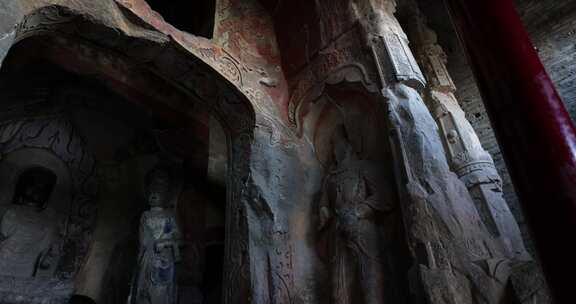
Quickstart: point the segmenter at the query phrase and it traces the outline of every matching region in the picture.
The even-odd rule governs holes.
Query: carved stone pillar
[[[529,260],[530,257],[526,250],[519,227],[508,205],[503,196],[502,185],[502,180],[489,153],[483,148],[475,131],[462,110],[455,95],[456,88],[446,66],[447,62],[447,56],[442,48],[438,43],[436,34],[426,25],[426,20],[414,4],[410,10],[410,15],[408,29],[416,57],[422,66],[428,84],[423,93],[424,100],[438,125],[440,135],[450,167],[467,187],[481,216],[484,223],[493,237],[501,240],[508,256],[518,260]]]
[[[485,175],[476,176],[470,167],[461,165],[461,174],[469,184],[477,186],[479,195],[492,194],[491,184],[483,182],[480,178],[498,176],[495,172],[489,173],[490,156],[483,150],[468,149],[480,146],[476,137],[456,133],[466,131],[462,113],[457,111],[457,104],[450,90],[441,90],[435,94],[436,104],[440,104],[435,116],[442,118],[442,136],[436,121],[423,101],[421,93],[425,86],[425,80],[408,45],[408,39],[395,16],[396,1],[392,0],[355,0],[356,13],[366,32],[367,44],[371,51],[379,72],[391,147],[393,154],[395,169],[408,245],[414,262],[410,272],[412,303],[444,304],[501,303],[507,299],[514,261],[510,255],[510,248],[484,224],[483,218],[464,182],[450,168],[455,164],[477,164]],[[529,303],[536,287],[527,283],[520,303]],[[437,77],[431,81],[438,81],[441,85],[433,83],[434,87],[454,87],[448,77]],[[448,161],[441,136],[453,142]],[[457,160],[457,155],[470,155],[471,161],[465,159]],[[496,221],[509,230],[505,219]],[[492,202],[493,198],[482,199]],[[501,226],[492,226],[503,230]],[[438,69],[439,73],[446,70]]]
[[[367,37],[368,43],[372,49],[382,85],[384,87],[398,83],[403,83],[417,90],[421,90],[425,85],[425,79],[420,69],[412,52],[410,51],[408,38],[398,21],[394,15],[396,8],[396,0],[356,0],[353,6],[358,18],[363,25]]]
[[[509,169],[530,224],[532,233],[553,291],[558,303],[574,303],[574,287],[570,280],[564,279],[576,272],[576,247],[566,236],[566,231],[573,231],[576,226],[576,165],[576,130],[556,89],[537,54],[512,0],[489,0],[477,1],[445,0],[444,4],[448,10],[476,78],[487,111],[491,118]]]

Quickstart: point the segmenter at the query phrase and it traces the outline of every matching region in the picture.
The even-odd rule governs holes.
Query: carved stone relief
[[[4,121],[0,126],[0,148],[3,158],[0,162],[0,171],[3,176],[1,210],[3,216],[1,234],[5,237],[0,245],[4,263],[0,267],[3,277],[0,281],[0,302],[5,303],[20,303],[18,299],[25,299],[26,303],[41,303],[45,300],[61,301],[72,295],[74,278],[85,260],[90,244],[96,210],[94,204],[97,187],[94,171],[94,160],[90,152],[86,150],[83,140],[65,118],[60,116],[42,118],[23,118],[11,121]],[[30,170],[45,170],[54,175],[53,190],[44,194],[48,199],[41,207],[35,207],[25,202],[38,200],[24,199],[21,204],[12,200],[21,196],[18,191],[19,179]],[[28,187],[36,187],[39,178],[33,176]],[[21,254],[16,250],[26,250]],[[32,209],[38,208],[39,212]]]
[[[394,151],[399,192],[402,198],[403,219],[414,263],[411,273],[412,300],[430,303],[493,303],[498,303],[506,292],[507,284],[501,279],[509,276],[513,262],[510,258],[510,250],[499,238],[492,235],[464,184],[451,172],[434,119],[425,105],[417,90],[422,88],[423,82],[402,81],[398,78],[391,82],[385,71],[394,70],[394,58],[378,56],[380,47],[376,43],[374,55],[381,72],[383,89],[388,115],[387,120],[390,131],[390,141]],[[368,1],[359,1],[366,10],[365,15],[378,15],[365,26],[367,32],[373,31],[375,36],[383,32],[394,32],[400,37],[406,37],[394,15],[395,1],[383,1],[378,5]],[[411,52],[409,48],[403,47],[403,52]],[[412,80],[423,79],[422,74]],[[455,133],[449,136],[454,141]]]
[[[361,159],[349,139],[343,126],[336,129],[331,141],[333,148],[333,162],[325,176],[321,199],[318,210],[319,226],[318,228],[328,244],[327,255],[330,281],[330,303],[385,303],[389,301],[397,302],[401,301],[400,288],[392,288],[389,283],[397,279],[394,261],[390,263],[391,249],[384,236],[382,221],[393,221],[397,203],[391,193],[394,189],[386,188],[387,182],[381,165],[377,161]]]
[[[410,83],[416,87],[424,87],[425,81],[421,71],[408,45],[408,40],[397,33],[381,33],[383,34],[373,36],[372,40],[374,48],[374,52],[377,62],[389,62],[386,68],[380,67],[380,68],[384,75],[392,75],[395,79],[394,81]]]
[[[367,42],[371,49],[374,62],[378,70],[381,82],[392,85],[396,82],[400,82],[405,83],[417,89],[425,87],[426,81],[418,64],[412,52],[409,47],[409,42],[407,37],[394,15],[396,11],[396,0],[373,1],[367,0],[356,0],[354,3],[358,20],[362,23]]]
[[[225,303],[242,303],[249,298],[250,275],[247,240],[248,234],[245,207],[247,199],[242,197],[245,193],[243,187],[250,170],[249,160],[256,117],[246,97],[223,78],[228,74],[218,75],[202,61],[190,54],[189,50],[173,44],[161,44],[151,36],[150,46],[161,49],[150,61],[155,73],[172,76],[174,66],[186,67],[185,71],[179,74],[177,81],[179,90],[183,90],[193,100],[210,109],[225,128],[230,138],[229,159],[231,163],[227,190],[229,205],[227,209],[227,237],[225,267],[230,270],[224,279]],[[100,33],[104,32],[103,25],[93,24],[66,8],[59,6],[50,6],[33,12],[25,18],[18,30],[17,40],[40,35],[55,37],[55,41],[73,48],[80,48],[78,54],[89,54],[100,56],[97,50],[85,48],[82,43],[100,38],[89,31],[79,31],[76,26],[80,24]],[[118,62],[115,66],[131,66],[125,58],[134,58],[137,62],[142,53],[142,49],[124,48],[128,43],[121,40],[128,41],[133,38],[121,35],[107,41],[105,34],[100,41],[106,45],[113,41],[108,47],[119,51],[128,57],[107,58]],[[245,93],[253,100],[262,100],[247,93],[250,88],[245,88]],[[187,113],[193,105],[191,104],[180,111]],[[236,76],[230,79],[242,79],[239,73],[234,72]],[[167,65],[165,60],[177,60],[173,64]],[[219,52],[216,61],[222,60]],[[231,68],[235,61],[228,61]],[[262,93],[255,90],[253,95]],[[209,86],[199,86],[199,82]],[[146,38],[135,38],[144,41]],[[208,55],[212,52],[202,52]],[[272,121],[279,121],[275,117]]]
[[[271,24],[258,19],[265,11],[245,11],[233,16],[226,10],[242,1],[222,1],[218,12],[224,20],[221,45],[171,30],[138,1],[63,1],[57,1],[75,9],[56,6],[41,7],[50,1],[33,4],[13,36],[0,36],[0,56],[3,42],[45,35],[54,47],[69,50],[66,54],[82,56],[109,69],[96,69],[95,75],[139,91],[135,79],[151,73],[173,85],[157,96],[172,96],[170,90],[184,92],[185,98],[168,106],[186,116],[200,107],[209,110],[227,130],[229,148],[227,192],[224,303],[322,303],[321,278],[316,273],[318,266],[313,248],[317,236],[314,225],[315,216],[329,218],[320,233],[329,240],[335,263],[329,263],[333,281],[332,297],[336,303],[381,303],[397,297],[378,287],[389,284],[388,270],[380,258],[384,249],[374,245],[381,239],[376,231],[388,218],[389,200],[378,200],[382,190],[380,177],[371,173],[374,161],[349,151],[348,157],[336,162],[320,190],[322,177],[313,146],[302,138],[302,117],[325,92],[327,86],[355,84],[374,95],[378,93],[389,114],[381,118],[389,126],[380,139],[388,136],[393,147],[397,186],[402,198],[399,205],[406,230],[406,238],[414,264],[410,276],[414,302],[469,304],[494,303],[507,287],[503,282],[513,284],[523,301],[534,300],[531,284],[521,273],[508,271],[517,266],[507,260],[514,245],[507,246],[497,235],[508,228],[496,223],[511,223],[492,214],[507,214],[500,204],[474,204],[473,200],[498,202],[499,180],[488,158],[470,152],[468,138],[453,107],[456,103],[444,89],[453,87],[438,49],[430,49],[427,56],[440,59],[432,63],[435,77],[428,77],[431,84],[443,88],[434,98],[434,102],[445,105],[433,108],[441,133],[417,91],[424,87],[424,77],[409,47],[408,40],[393,14],[396,0],[351,0],[356,17],[349,27],[339,23],[346,0],[331,7],[329,1],[323,1],[322,34],[326,46],[290,83],[291,96],[287,104],[278,53],[268,36],[275,34]],[[318,191],[326,195],[318,215],[311,210]],[[25,280],[5,280],[10,287],[22,290],[31,285]],[[69,293],[69,284],[49,286],[56,295]],[[254,36],[239,37],[255,27],[261,27]],[[20,127],[11,125],[2,132],[9,134]],[[530,273],[530,264],[521,264],[523,271]],[[249,17],[245,24],[236,20],[243,15]],[[394,287],[407,282],[394,281],[389,285]],[[353,147],[356,138],[347,138]],[[9,146],[13,140],[0,143]]]
[[[333,42],[334,38],[339,36],[349,30],[354,21],[351,15],[350,2],[346,0],[319,0],[321,1],[316,1],[317,9],[319,16],[320,28],[321,48],[322,48]]]
[[[526,250],[519,227],[507,203],[503,197],[501,181],[491,156],[481,145],[478,137],[459,105],[455,95],[456,89],[446,67],[447,57],[443,50],[438,43],[436,35],[428,26],[417,6],[414,2],[411,7],[412,15],[411,21],[408,26],[413,38],[417,56],[424,67],[425,74],[429,81],[429,85],[424,92],[424,99],[438,124],[440,134],[451,169],[456,173],[468,189],[484,224],[492,237],[500,242],[508,262],[516,265],[506,274],[501,274],[500,281],[507,281],[514,277],[515,267],[526,263],[534,271],[531,276],[540,277],[538,281],[533,281],[532,292],[537,294],[539,304],[548,302],[545,288],[541,274],[536,268],[535,262]]]
[[[146,189],[148,202],[151,208],[142,215],[140,226],[140,246],[139,259],[135,273],[134,281],[128,302],[136,304],[178,304],[177,289],[176,264],[181,261],[180,243],[181,237],[174,210],[175,205],[171,205],[171,198],[178,191],[174,189],[177,184],[175,174],[168,169],[158,167],[149,172]]]
[[[335,84],[343,82],[356,82],[360,83],[370,92],[378,92],[378,82],[377,71],[370,63],[370,56],[365,53],[363,46],[364,42],[361,38],[361,30],[358,26],[354,26],[343,34],[327,48],[320,52],[319,56],[303,71],[296,77],[291,89],[292,92],[289,104],[289,117],[290,123],[294,125],[301,133],[301,115],[306,112],[307,104],[315,101],[322,93],[326,84]]]

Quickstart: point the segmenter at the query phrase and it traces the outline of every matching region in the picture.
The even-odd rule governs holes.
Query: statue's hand
[[[356,209],[356,216],[360,219],[369,219],[373,217],[374,213],[374,212],[373,208],[366,204],[359,204]]]
[[[167,240],[159,240],[155,242],[154,247],[155,252],[160,252],[168,247],[169,243]]]
[[[180,253],[179,243],[174,240],[169,239],[165,240],[161,240],[157,241],[154,247],[156,252],[159,253],[163,251],[167,251],[169,250],[172,254],[173,259],[174,257],[174,262],[180,262],[181,258]]]

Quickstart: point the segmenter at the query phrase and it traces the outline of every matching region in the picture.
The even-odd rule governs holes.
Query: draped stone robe
[[[324,187],[324,193],[320,206],[329,209],[333,214],[331,222],[327,228],[326,234],[328,239],[332,285],[332,302],[340,304],[363,303],[385,303],[385,297],[396,297],[385,293],[386,275],[392,276],[389,265],[385,265],[385,255],[380,227],[376,219],[393,208],[392,204],[384,198],[382,186],[382,177],[377,171],[378,167],[371,161],[358,159],[350,154],[327,176]]]
[[[178,247],[179,231],[174,214],[172,210],[161,209],[146,211],[141,218],[140,235],[140,248],[138,268],[132,288],[129,303],[134,304],[172,304],[177,303],[177,291],[175,265],[179,258],[179,251]]]
[[[53,261],[49,261],[49,252],[54,244],[58,237],[58,223],[56,214],[51,209],[39,210],[34,207],[23,205],[10,205],[2,215],[0,211],[0,275],[22,278],[30,278],[36,276],[38,268],[51,268]]]

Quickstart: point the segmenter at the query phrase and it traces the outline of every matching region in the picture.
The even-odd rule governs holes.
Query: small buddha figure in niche
[[[148,175],[147,180],[146,195],[151,209],[144,212],[141,218],[139,240],[140,244],[138,265],[136,270],[133,284],[131,288],[129,303],[134,304],[173,304],[177,302],[176,270],[176,264],[180,259],[179,243],[180,235],[174,211],[174,206],[171,206],[170,198],[173,193],[174,180],[169,171],[163,168],[155,168]]]
[[[385,261],[379,223],[390,212],[394,209],[393,202],[386,195],[386,183],[377,163],[373,161],[361,159],[348,139],[345,129],[340,127],[336,132],[331,141],[333,148],[333,162],[332,167],[325,178],[322,198],[319,206],[320,230],[324,232],[328,242],[329,265],[331,273],[332,303],[343,304],[361,303],[379,304],[394,300],[397,295],[385,294],[387,275],[391,276],[392,271]]]
[[[57,180],[56,174],[44,168],[33,168],[25,171],[19,176],[12,202],[4,211],[0,210],[0,275],[21,278],[37,277],[41,273],[48,273],[56,267],[55,253],[59,226],[57,214],[52,210],[48,204]]]

